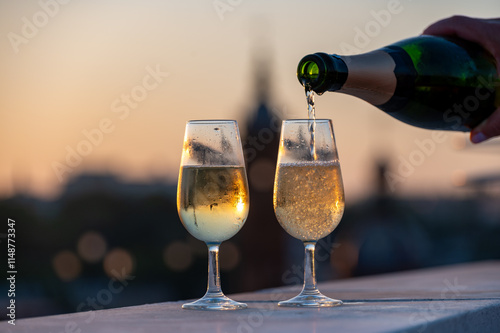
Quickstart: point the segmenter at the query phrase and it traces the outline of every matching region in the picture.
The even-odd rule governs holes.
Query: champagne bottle
[[[335,91],[355,96],[372,104],[395,118],[408,124],[427,129],[469,131],[492,113],[500,103],[499,81],[494,58],[478,45],[458,39],[432,36],[420,36],[403,40],[377,50],[364,54],[348,56],[330,55],[323,53],[316,53],[305,56],[299,63],[297,73],[299,81],[308,89],[320,94],[326,91]]]

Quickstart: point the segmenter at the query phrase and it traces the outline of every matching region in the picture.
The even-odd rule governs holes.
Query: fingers
[[[479,125],[471,131],[470,138],[471,142],[476,144],[484,141],[495,136],[500,135],[500,108],[497,108],[493,114]]]
[[[448,18],[443,19],[436,22],[427,27],[423,32],[423,34],[438,35],[453,35],[457,34],[457,27],[455,23],[458,20],[466,20],[468,17],[460,16],[453,16]]]
[[[441,20],[431,25],[424,30],[422,34],[450,36],[455,36],[483,45],[483,34],[484,26],[489,23],[485,21],[464,16],[452,16],[452,17]]]
[[[478,44],[490,52],[495,59],[497,64],[497,71],[500,77],[500,18],[490,19],[480,19],[463,16],[454,16],[437,22],[431,25],[424,30],[423,34],[449,36],[455,36]],[[498,108],[491,116],[471,131],[470,140],[474,143],[479,143],[495,136],[500,136],[500,108]]]
[[[500,18],[486,19],[480,19],[463,16],[452,16],[452,17],[444,19],[433,24],[424,30],[423,34],[450,36],[455,36],[475,43],[480,45],[485,49],[490,52],[497,62],[497,71],[500,76]]]

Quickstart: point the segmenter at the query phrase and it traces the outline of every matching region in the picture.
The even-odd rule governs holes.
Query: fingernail
[[[479,143],[480,143],[488,139],[482,132],[477,132],[472,135],[471,136],[471,141],[476,144]]]

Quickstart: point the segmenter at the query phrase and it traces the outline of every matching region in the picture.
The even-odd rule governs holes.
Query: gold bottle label
[[[393,95],[396,89],[397,81],[394,71],[396,65],[392,57],[387,53],[381,50],[376,50],[371,52],[354,56],[340,56],[346,64],[348,68],[348,73],[346,81],[343,86],[338,92],[344,93],[358,97],[374,105],[380,105],[386,103]]]

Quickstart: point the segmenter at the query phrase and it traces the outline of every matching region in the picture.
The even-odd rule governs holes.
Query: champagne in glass
[[[183,166],[180,171],[182,180],[179,190],[179,213],[184,227],[197,239],[207,242],[221,242],[230,238],[236,234],[243,225],[248,214],[249,203],[248,190],[245,168],[236,166],[232,167],[211,167]]]
[[[229,310],[247,308],[246,304],[237,302],[230,299],[223,294],[220,285],[218,258],[219,245],[223,241],[232,237],[241,229],[248,215],[249,205],[248,186],[240,138],[237,123],[229,120],[191,121],[187,123],[177,192],[177,207],[180,218],[185,228],[196,238],[206,243],[209,250],[209,271],[207,292],[203,298],[194,302],[185,304],[181,307],[187,309],[218,310]]]
[[[276,184],[277,188],[275,202],[275,211],[281,226],[292,236],[303,241],[316,241],[330,234],[336,227],[340,221],[344,210],[344,195],[339,162],[321,162],[313,163],[301,162],[295,163],[278,164]]]
[[[329,298],[321,294],[316,286],[314,263],[315,242],[331,233],[339,223],[344,211],[344,191],[332,125],[330,120],[317,119],[319,120],[287,120],[283,121],[274,188],[273,205],[278,221],[288,234],[304,242],[305,248],[304,275],[304,283],[302,292],[294,298],[278,303],[281,306],[326,307],[340,305],[341,301]],[[314,127],[314,136],[309,135],[312,121],[316,123]],[[314,140],[314,149],[311,151],[311,140]]]

